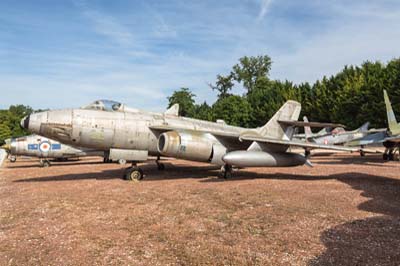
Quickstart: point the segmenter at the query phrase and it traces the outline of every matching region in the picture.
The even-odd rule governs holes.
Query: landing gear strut
[[[221,170],[220,177],[223,177],[225,179],[231,178],[232,176],[232,174],[233,170],[231,165],[227,165],[227,164],[223,166],[222,165]]]
[[[400,148],[387,148],[384,153],[383,156],[383,160],[392,161],[398,161],[399,159],[400,152]]]
[[[365,151],[362,149],[364,149],[364,145],[361,145],[360,154],[360,156],[364,157],[365,155]]]
[[[51,164],[49,160],[45,159],[40,159],[39,163],[40,165],[40,167],[46,167],[46,168],[51,166]]]
[[[125,180],[134,181],[139,181],[143,179],[144,175],[142,169],[138,167],[136,163],[132,163],[132,167],[129,168],[125,170],[124,178]]]
[[[160,156],[158,156],[156,162],[158,170],[162,171],[163,170],[165,169],[165,165],[164,164],[160,162]]]

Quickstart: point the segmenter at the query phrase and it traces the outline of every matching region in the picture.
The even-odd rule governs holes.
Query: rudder
[[[286,121],[297,121],[299,117],[301,109],[301,104],[298,102],[292,100],[288,100],[274,115],[264,126],[258,129],[258,133],[262,136],[277,139],[292,139],[294,132],[294,127],[277,122],[281,120]]]

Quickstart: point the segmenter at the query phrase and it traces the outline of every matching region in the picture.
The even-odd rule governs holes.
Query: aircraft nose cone
[[[25,117],[21,120],[20,124],[22,128],[29,129],[29,127],[30,115],[29,115]]]
[[[7,151],[10,151],[11,149],[11,145],[9,144],[5,144],[0,147]]]

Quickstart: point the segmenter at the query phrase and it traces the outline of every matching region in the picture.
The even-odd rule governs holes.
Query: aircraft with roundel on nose
[[[73,147],[45,137],[34,134],[32,135],[15,138],[12,138],[6,141],[6,144],[1,147],[6,150],[9,155],[10,162],[16,162],[17,156],[21,156],[36,157],[40,159],[40,167],[49,167],[51,164],[49,159],[54,159],[62,161],[71,158],[75,158],[87,156],[104,156],[104,151],[100,151],[92,149],[83,148],[79,148]]]

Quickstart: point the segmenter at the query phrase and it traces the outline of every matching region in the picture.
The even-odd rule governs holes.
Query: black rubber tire
[[[142,180],[144,176],[143,175],[143,171],[139,168],[130,168],[132,169],[128,169],[125,174],[125,179],[131,181],[138,181]]]

